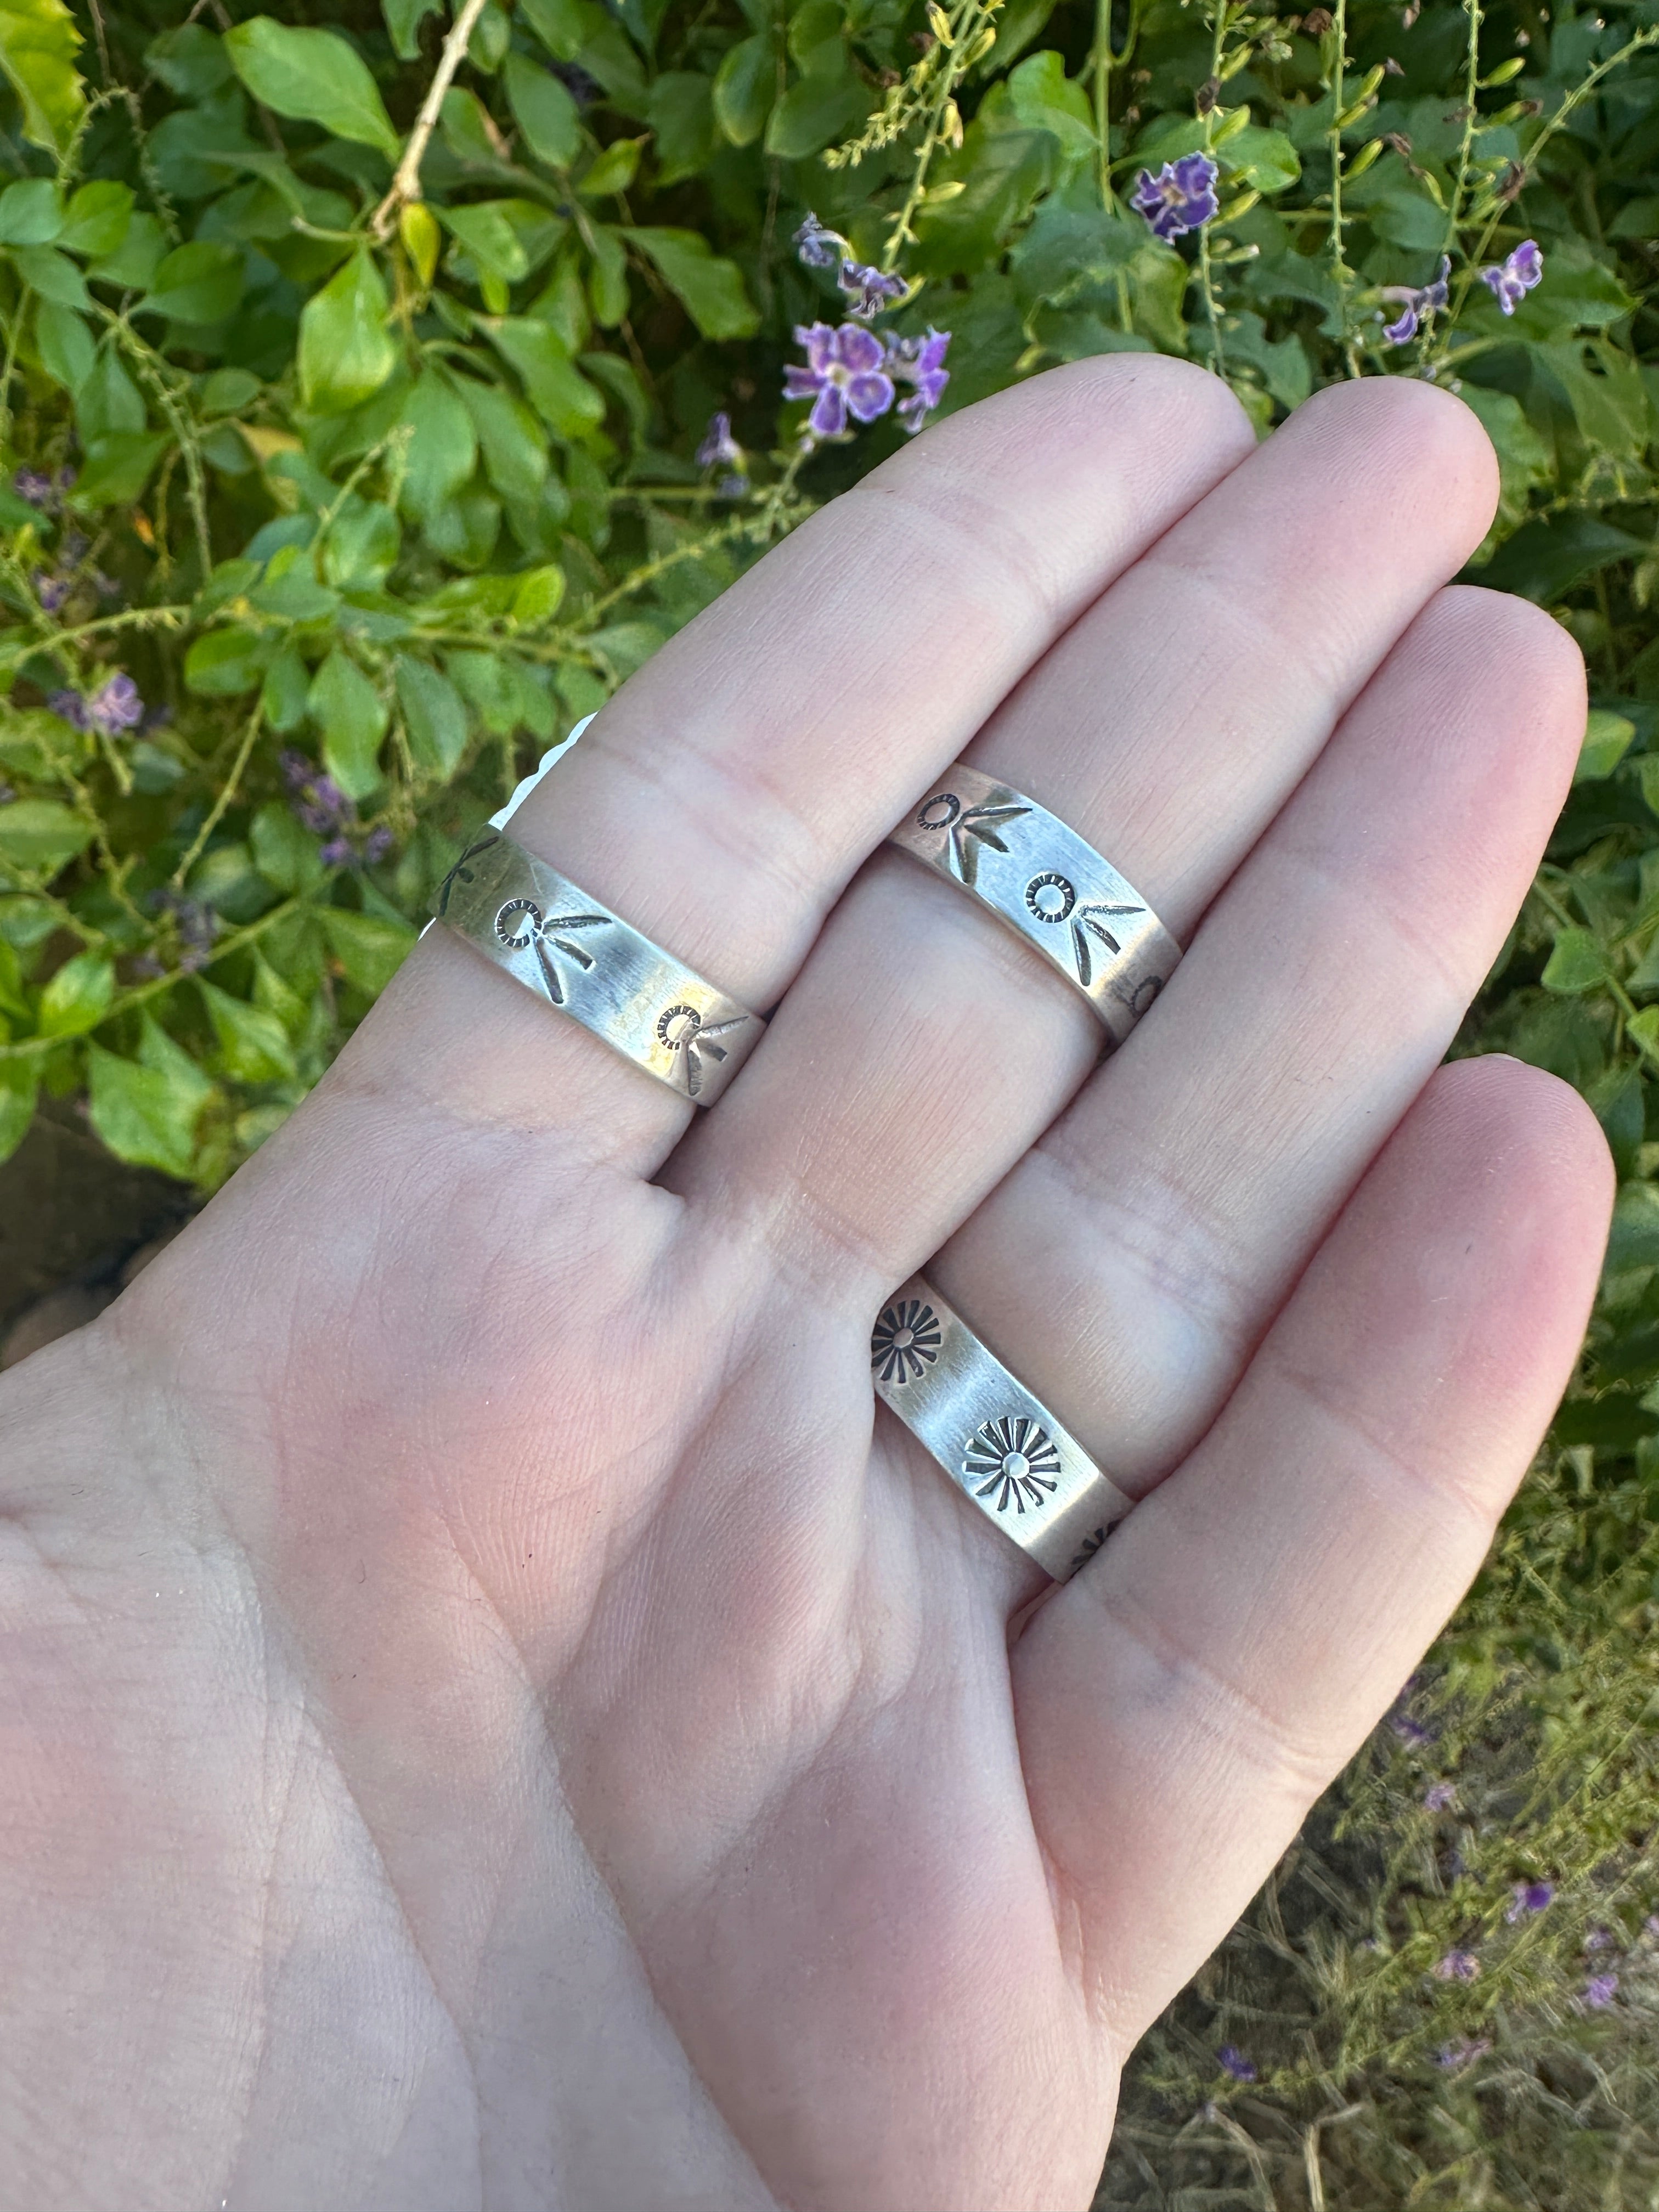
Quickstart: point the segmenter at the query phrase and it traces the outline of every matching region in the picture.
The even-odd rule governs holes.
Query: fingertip
[[[1439,534],[1446,549],[1448,573],[1454,573],[1480,544],[1496,512],[1499,489],[1498,466],[1492,441],[1474,411],[1455,397],[1419,379],[1391,375],[1359,379],[1326,387],[1305,402],[1275,435],[1315,440],[1324,445],[1332,496],[1352,507],[1359,527],[1399,529],[1408,517]]]

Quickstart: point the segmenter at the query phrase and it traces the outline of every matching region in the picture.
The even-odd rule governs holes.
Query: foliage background
[[[1659,0],[1589,8],[1363,0],[1301,15],[1226,0],[470,0],[454,26],[436,0],[289,4],[280,22],[202,3],[0,0],[0,1158],[20,1142],[42,1094],[76,1100],[117,1154],[211,1188],[293,1109],[401,958],[466,825],[742,567],[891,448],[894,418],[809,453],[778,392],[795,324],[840,314],[833,276],[799,266],[789,240],[808,208],[916,288],[887,326],[951,331],[948,410],[1057,361],[1126,348],[1192,355],[1228,377],[1264,433],[1321,382],[1364,374],[1432,374],[1476,408],[1502,459],[1504,504],[1476,572],[1552,609],[1585,648],[1595,699],[1577,785],[1537,886],[1458,1048],[1510,1049],[1577,1083],[1607,1130],[1623,1182],[1603,1291],[1580,1375],[1537,1471],[1465,1610],[1249,1918],[1138,2055],[1102,2204],[1599,2207],[1659,2203],[1659,1871],[1653,1813],[1659,1550],[1659,587],[1651,447],[1659,396]],[[1201,149],[1222,171],[1218,219],[1173,247],[1124,206],[1137,171]],[[1449,255],[1449,302],[1413,343],[1386,346],[1379,287],[1425,286]],[[1534,237],[1546,278],[1506,320],[1476,271]],[[745,459],[697,460],[714,411],[728,410]]]

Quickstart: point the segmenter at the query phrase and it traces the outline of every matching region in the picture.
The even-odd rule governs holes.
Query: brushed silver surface
[[[1091,1557],[1133,1502],[1115,1486],[1054,1416],[1022,1385],[920,1274],[905,1284],[884,1307],[872,1337],[872,1379],[877,1394],[979,1508],[1055,1580],[1066,1580]]]
[[[1088,1000],[1115,1043],[1121,1042],[1155,998],[1181,958],[1181,949],[1139,894],[1092,847],[1033,799],[972,768],[957,763],[888,839],[969,892],[1052,963]]]
[[[508,974],[681,1095],[706,1108],[716,1102],[764,1032],[763,1018],[714,988],[553,868],[493,828],[473,842],[443,881],[435,902],[435,915]]]

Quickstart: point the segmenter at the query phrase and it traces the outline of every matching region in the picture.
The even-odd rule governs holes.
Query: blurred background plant
[[[1458,1048],[1507,1048],[1577,1083],[1607,1129],[1623,1183],[1602,1295],[1578,1381],[1489,1567],[1459,1619],[1241,1928],[1139,2053],[1101,2196],[1103,2204],[1598,2207],[1659,2203],[1659,1870],[1652,1792],[1659,1674],[1648,1653],[1659,1594],[1659,575],[1650,451],[1659,395],[1659,0],[1574,9],[1522,0],[1344,0],[1298,15],[1237,0],[352,0],[236,17],[223,0],[0,1],[0,1158],[50,1099],[123,1160],[210,1190],[292,1110],[397,966],[468,825],[746,563],[930,419],[1054,363],[1113,350],[1188,355],[1227,379],[1263,433],[1323,381],[1376,373],[1425,375],[1462,392],[1498,447],[1504,500],[1473,573],[1551,608],[1585,649],[1595,699],[1576,788],[1537,885]]]

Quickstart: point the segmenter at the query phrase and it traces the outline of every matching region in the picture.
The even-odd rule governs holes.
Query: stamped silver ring
[[[958,763],[888,838],[971,893],[1003,922],[1042,954],[1088,1000],[1115,1043],[1122,1042],[1170,978],[1182,950],[1139,895],[1093,848],[1036,802],[981,772]]]
[[[1014,1377],[924,1279],[916,1275],[884,1305],[872,1335],[872,1369],[876,1392],[971,1500],[1054,1580],[1066,1580],[1093,1555],[1133,1504],[1047,1408]]]
[[[714,988],[564,877],[492,827],[471,843],[444,879],[435,902],[435,915],[520,981],[680,1094],[703,1107],[713,1105],[746,1059],[765,1029],[763,1018]]]

